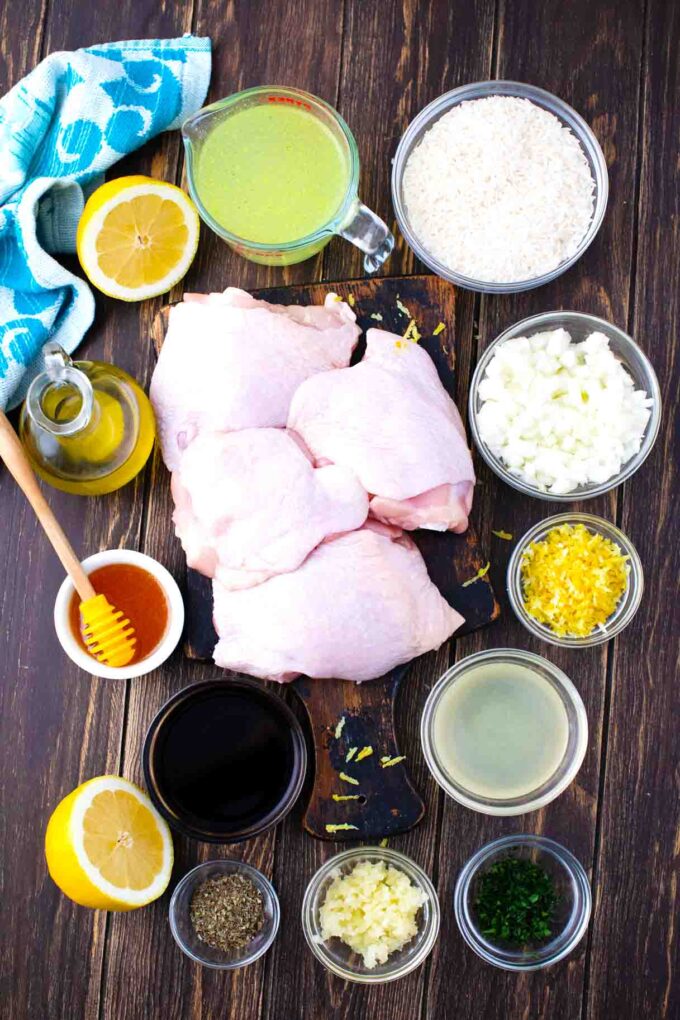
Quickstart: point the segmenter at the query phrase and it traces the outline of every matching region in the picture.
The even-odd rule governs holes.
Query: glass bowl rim
[[[331,857],[318,868],[307,884],[303,898],[301,913],[303,931],[307,944],[316,958],[331,972],[348,981],[366,984],[384,984],[401,978],[416,969],[429,955],[437,939],[440,927],[441,911],[438,895],[431,879],[420,865],[401,851],[372,845],[359,845],[339,852]],[[430,910],[430,921],[426,928],[421,929],[413,939],[420,939],[420,944],[410,960],[400,966],[394,965],[390,971],[377,974],[369,972],[361,973],[339,964],[323,951],[324,944],[315,940],[311,919],[319,907],[318,901],[322,884],[336,869],[349,862],[360,859],[368,859],[372,861],[384,861],[402,871],[426,893]]]
[[[644,572],[641,560],[636,548],[630,539],[616,524],[596,515],[575,511],[562,513],[545,518],[530,528],[517,542],[509,560],[506,575],[506,586],[509,600],[516,617],[530,633],[542,640],[555,646],[567,648],[587,648],[603,644],[622,632],[631,622],[640,606],[644,591]],[[521,597],[521,558],[528,545],[553,528],[562,524],[575,524],[579,523],[603,533],[619,546],[628,559],[630,566],[627,587],[622,597],[621,602],[630,596],[630,605],[617,617],[617,608],[613,615],[614,621],[612,626],[604,632],[597,631],[585,637],[560,637],[550,632],[549,628],[535,621],[525,609]]]
[[[266,953],[274,941],[279,930],[281,913],[278,896],[270,880],[258,869],[244,861],[234,858],[217,858],[202,862],[192,868],[182,877],[173,891],[168,908],[168,917],[172,935],[182,952],[194,962],[214,970],[235,970],[250,965]],[[216,867],[224,867],[225,873],[243,873],[254,882],[263,894],[272,911],[271,930],[258,950],[237,961],[227,961],[220,963],[209,961],[196,955],[183,940],[177,928],[176,916],[178,911],[177,902],[181,891],[198,877],[198,873]]]
[[[598,316],[571,310],[552,310],[527,317],[507,327],[492,341],[479,357],[471,379],[468,401],[468,419],[475,446],[488,467],[504,482],[519,492],[547,502],[572,503],[595,498],[613,490],[633,476],[648,457],[657,439],[660,427],[662,407],[660,387],[655,371],[647,355],[631,336],[614,324]],[[511,473],[500,460],[490,451],[480,435],[477,422],[477,403],[479,384],[497,346],[532,329],[538,332],[553,320],[558,318],[583,325],[596,331],[615,334],[622,347],[631,348],[642,364],[646,390],[652,401],[651,412],[640,449],[619,472],[605,482],[560,494],[550,493],[530,485]],[[624,365],[630,375],[630,358],[625,356]]]
[[[608,203],[609,185],[607,164],[603,151],[591,127],[577,111],[557,95],[532,84],[508,79],[493,79],[469,83],[448,91],[433,100],[417,113],[402,135],[392,161],[391,188],[393,205],[397,222],[405,239],[418,258],[425,263],[432,272],[462,288],[482,293],[517,293],[536,288],[552,281],[572,267],[589,247],[601,227]],[[480,281],[460,274],[446,266],[428,252],[412,230],[401,195],[401,188],[408,150],[418,142],[427,129],[446,111],[465,101],[484,98],[490,95],[501,95],[535,100],[537,105],[551,113],[570,129],[575,136],[591,167],[595,186],[593,215],[589,225],[575,253],[549,272],[520,281],[508,282]]]
[[[208,104],[185,118],[181,126],[181,133],[187,164],[187,184],[190,195],[202,219],[210,229],[228,243],[244,247],[251,247],[267,254],[295,251],[332,235],[348,215],[358,193],[360,168],[358,145],[350,128],[340,113],[324,99],[305,90],[293,86],[259,85],[243,89]],[[233,233],[218,223],[202,202],[194,186],[194,156],[189,136],[185,134],[184,127],[188,122],[233,106],[247,98],[269,92],[276,92],[298,97],[317,105],[335,118],[348,146],[349,160],[349,175],[347,187],[342,201],[333,215],[325,225],[309,234],[288,242],[275,243],[257,242]]]
[[[536,834],[517,834],[503,836],[486,843],[467,860],[460,872],[454,890],[454,914],[461,934],[467,945],[481,958],[492,965],[508,971],[531,971],[544,968],[557,962],[570,954],[586,933],[592,911],[592,890],[584,867],[575,855],[560,843],[548,837]],[[580,917],[570,938],[561,945],[559,934],[529,959],[523,959],[523,954],[518,952],[507,958],[482,936],[474,922],[467,903],[470,886],[482,866],[499,851],[514,847],[531,847],[549,854],[561,864],[577,887],[581,897]]]
[[[293,808],[299,797],[303,788],[308,766],[308,754],[307,743],[301,724],[290,707],[282,698],[253,678],[241,675],[231,679],[224,676],[217,676],[197,681],[175,691],[159,708],[148,727],[141,750],[142,769],[148,794],[154,806],[173,829],[187,838],[216,845],[230,845],[244,842],[262,834],[278,825]],[[262,821],[239,834],[232,833],[221,835],[201,829],[170,813],[161,797],[152,764],[152,745],[167,717],[178,704],[210,686],[226,685],[257,691],[265,701],[276,708],[290,726],[291,741],[294,745],[298,767],[294,761],[290,787],[277,812],[271,811]],[[293,776],[296,766],[298,775]]]
[[[545,657],[524,649],[503,647],[479,651],[459,660],[446,670],[433,686],[427,698],[421,715],[420,738],[426,763],[433,778],[448,796],[470,810],[489,816],[508,817],[523,815],[542,808],[562,794],[572,782],[580,769],[587,750],[589,729],[586,709],[578,689],[564,671]],[[504,660],[509,658],[526,666],[536,665],[549,673],[564,703],[569,702],[574,710],[576,722],[576,737],[571,759],[560,778],[554,781],[563,763],[559,764],[554,774],[543,785],[550,784],[537,796],[534,790],[521,797],[490,801],[455,785],[439,761],[432,737],[432,729],[438,704],[444,692],[471,668],[484,661],[493,660]]]

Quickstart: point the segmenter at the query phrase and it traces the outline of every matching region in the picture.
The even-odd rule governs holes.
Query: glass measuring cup
[[[262,264],[283,266],[303,261],[319,252],[335,234],[343,237],[365,253],[364,268],[367,273],[375,272],[388,257],[394,246],[394,237],[384,222],[358,199],[359,155],[355,139],[341,116],[321,99],[298,89],[260,86],[243,91],[202,109],[183,123],[182,134],[187,156],[187,174],[190,193],[203,220],[237,252],[246,258]],[[260,105],[289,107],[308,114],[317,119],[333,137],[346,160],[347,176],[344,194],[339,196],[337,208],[325,221],[310,233],[274,243],[266,243],[239,236],[218,220],[206,206],[206,194],[197,169],[205,143],[214,130],[235,114]]]

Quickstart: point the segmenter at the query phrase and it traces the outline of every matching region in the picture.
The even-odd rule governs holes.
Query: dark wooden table
[[[320,1020],[326,1018],[501,1020],[670,1020],[680,1015],[677,939],[678,713],[680,530],[678,514],[680,445],[675,414],[680,386],[679,231],[677,186],[680,5],[670,0],[296,0],[100,0],[4,0],[1,6],[0,87],[4,92],[49,52],[123,38],[208,33],[214,41],[213,99],[261,82],[293,84],[319,94],[338,108],[354,130],[362,156],[361,197],[390,222],[389,161],[408,122],[431,98],[464,83],[494,76],[532,82],[559,94],[590,122],[606,153],[612,187],[607,215],[596,241],[577,266],[550,286],[515,297],[481,297],[460,291],[455,322],[460,408],[479,352],[506,326],[531,313],[563,306],[604,316],[630,332],[653,358],[664,400],[663,428],[651,457],[631,482],[586,507],[620,524],[638,547],[646,574],[645,600],[634,622],[618,640],[590,651],[568,653],[534,642],[513,618],[504,596],[504,568],[512,545],[491,536],[494,528],[518,534],[557,507],[521,497],[498,482],[480,462],[473,518],[491,555],[493,577],[505,609],[499,623],[425,659],[403,687],[399,715],[401,737],[429,811],[421,827],[393,842],[434,876],[444,909],[441,936],[428,963],[401,982],[367,990],[335,980],[314,961],[304,942],[299,919],[302,890],[317,866],[335,850],[300,831],[301,805],[275,833],[217,853],[242,856],[273,876],[284,911],[279,939],[262,961],[240,972],[222,975],[191,965],[174,946],[167,922],[167,896],[145,910],[119,915],[86,911],[63,898],[47,876],[42,849],[47,816],[62,797],[86,778],[110,772],[141,781],[140,748],[148,723],[168,694],[216,670],[185,661],[179,652],[156,674],[129,684],[91,679],[68,662],[58,646],[50,617],[61,572],[22,497],[0,470],[1,692],[2,983],[0,1014],[13,1020],[229,1018],[233,1020]],[[427,690],[449,662],[484,647],[523,646],[548,656],[572,677],[585,701],[591,730],[587,757],[574,785],[543,811],[519,819],[492,819],[469,812],[445,797],[430,779],[417,743],[417,721]],[[517,977],[491,969],[464,947],[453,918],[452,891],[458,871],[471,853],[493,836],[520,831],[543,832],[565,843],[591,874],[596,907],[587,937],[571,958],[549,971]],[[143,549],[182,576],[182,553],[171,532],[168,475],[157,457],[142,478],[112,497],[86,500],[50,492],[53,504],[82,555],[117,545]],[[359,253],[336,240],[316,259],[281,273],[243,262],[205,229],[186,287],[197,290],[362,276]],[[160,302],[128,306],[97,297],[97,320],[80,351],[115,362],[147,384],[153,361],[148,328]],[[175,132],[153,142],[115,170],[181,180],[180,138]],[[175,879],[216,849],[177,838]],[[420,269],[401,239],[384,272],[394,275]]]

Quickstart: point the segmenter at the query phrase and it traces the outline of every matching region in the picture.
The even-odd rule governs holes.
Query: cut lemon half
[[[172,184],[142,176],[129,176],[107,182],[95,191],[86,203],[77,230],[77,251],[82,267],[91,283],[105,294],[126,301],[137,301],[164,294],[185,276],[195,256],[199,235],[199,218],[194,204],[184,191]]]
[[[162,895],[169,883],[173,864],[173,846],[169,827],[158,813],[145,793],[129,781],[115,776],[105,776],[92,779],[78,787],[57,806],[48,823],[45,840],[45,852],[49,873],[57,885],[70,899],[83,906],[108,910],[125,911],[146,905]]]

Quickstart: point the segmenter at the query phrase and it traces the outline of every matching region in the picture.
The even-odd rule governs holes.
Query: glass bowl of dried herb
[[[589,881],[581,864],[566,848],[546,837],[531,835],[514,835],[500,838],[484,846],[467,862],[458,879],[454,895],[454,906],[457,923],[465,941],[486,962],[507,971],[531,971],[550,966],[568,955],[583,937],[590,919],[592,899]]]
[[[273,886],[261,872],[242,861],[231,859],[219,859],[200,864],[185,875],[174,890],[169,907],[169,918],[172,934],[182,951],[195,962],[214,969],[232,970],[243,967],[255,961],[268,950],[277,934],[280,918],[279,901]]]

